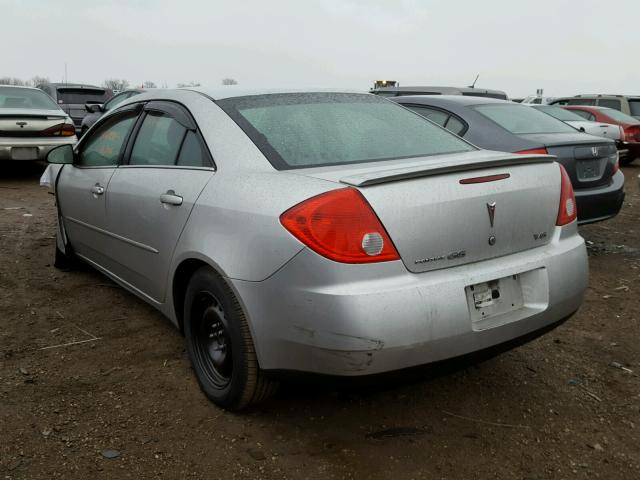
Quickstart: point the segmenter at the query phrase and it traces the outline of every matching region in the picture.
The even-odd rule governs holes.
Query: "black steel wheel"
[[[184,307],[184,329],[191,363],[201,389],[212,402],[224,408],[237,411],[265,399],[275,392],[278,383],[265,377],[260,371],[250,330],[242,308],[233,291],[222,277],[209,267],[202,267],[193,274],[186,291]]]

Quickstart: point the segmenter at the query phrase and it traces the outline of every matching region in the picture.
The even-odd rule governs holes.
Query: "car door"
[[[145,106],[143,116],[138,123],[133,141],[127,149],[126,163],[116,170],[109,185],[107,201],[108,228],[119,244],[111,252],[111,271],[134,289],[157,302],[164,302],[167,276],[174,249],[197,198],[214,173],[213,163],[194,120],[185,108],[173,102],[153,101]]]
[[[126,143],[139,114],[139,109],[129,109],[109,118],[78,145],[76,161],[73,165],[65,165],[60,175],[56,191],[63,223],[68,241],[75,253],[101,266],[106,265],[106,253],[109,248],[109,239],[106,216],[106,191],[110,181],[124,152]]]

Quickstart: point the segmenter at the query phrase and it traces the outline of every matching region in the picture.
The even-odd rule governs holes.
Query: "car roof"
[[[66,83],[63,82],[59,83],[46,83],[42,85],[49,85],[58,88],[63,88],[67,87],[72,88],[78,88],[83,89],[81,88],[92,89],[107,90],[107,88],[93,85],[86,84],[82,84]]]
[[[490,89],[471,87],[462,87],[440,86],[407,86],[405,87],[381,87],[372,89],[371,92],[414,92],[418,93],[427,91],[442,92],[453,94],[457,92],[464,93],[482,92],[489,93],[503,94],[506,96],[505,92],[501,90]]]
[[[506,100],[498,99],[487,97],[482,97],[455,95],[416,95],[412,96],[406,95],[392,98],[391,100],[401,103],[432,104],[455,104],[465,106],[487,104],[510,104],[517,105],[519,104]]]
[[[558,97],[554,100],[565,100],[579,98],[595,99],[598,98],[640,98],[640,96],[636,95],[632,95],[610,94],[579,94],[579,95],[564,97]]]
[[[0,84],[0,87],[20,88],[24,89],[39,90],[38,88],[29,86],[16,85]]]
[[[240,88],[232,86],[221,86],[223,87],[211,88],[192,87],[177,89],[175,90],[189,90],[201,93],[215,100],[221,100],[229,98],[260,95],[295,93],[343,93],[369,95],[369,93],[357,90],[337,89],[318,89],[314,88],[308,89],[266,88]]]
[[[616,110],[609,107],[600,106],[588,105],[581,105],[578,104],[574,105],[550,105],[553,106],[565,107],[569,107],[573,108],[574,107],[591,109],[596,110]]]

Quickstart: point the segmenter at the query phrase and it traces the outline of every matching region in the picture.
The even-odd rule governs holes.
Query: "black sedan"
[[[624,176],[619,169],[617,151],[614,141],[593,136],[579,132],[572,127],[546,114],[528,106],[506,101],[483,98],[459,96],[400,96],[391,99],[484,149],[520,153],[546,153],[557,156],[559,162],[565,167],[572,181],[577,203],[579,224],[590,223],[614,217],[620,211],[624,198]]]

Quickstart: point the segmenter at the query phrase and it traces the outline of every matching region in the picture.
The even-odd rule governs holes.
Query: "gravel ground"
[[[638,300],[640,273],[640,195],[637,182],[640,166],[626,166],[627,199],[620,215],[613,220],[580,229],[589,245],[591,278],[585,304],[570,321],[538,340],[483,363],[452,374],[389,388],[344,392],[327,388],[288,384],[269,402],[241,415],[227,413],[208,403],[198,388],[185,353],[183,338],[159,313],[93,270],[65,273],[53,269],[54,229],[54,199],[36,184],[42,169],[40,165],[2,165],[0,196],[0,479],[200,478],[293,478],[557,479],[572,478],[639,479],[640,473],[640,304]]]

